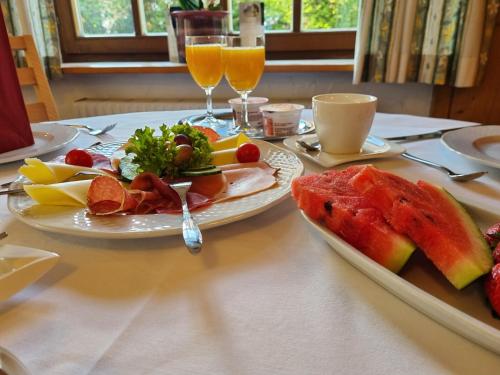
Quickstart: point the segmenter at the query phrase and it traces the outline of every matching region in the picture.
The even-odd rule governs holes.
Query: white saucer
[[[369,159],[389,157],[399,155],[405,151],[405,148],[398,144],[390,142],[382,138],[371,136],[365,142],[360,153],[354,154],[332,154],[320,151],[307,151],[296,143],[297,140],[301,140],[311,144],[318,140],[316,134],[311,134],[309,135],[302,135],[286,138],[283,142],[286,147],[314,162],[326,168],[330,168],[342,164],[349,162]]]
[[[11,162],[48,153],[59,149],[76,139],[79,134],[78,130],[72,127],[49,123],[45,124],[33,124],[31,126],[35,143],[30,146],[2,153],[0,153],[0,164],[8,163]]]
[[[26,247],[5,244],[0,246],[0,301],[5,300],[38,279],[57,263],[59,256],[58,254],[38,249]]]
[[[443,135],[441,141],[451,150],[463,156],[482,164],[498,168],[500,168],[500,125],[491,125],[487,126],[477,126],[464,128],[448,132]]]

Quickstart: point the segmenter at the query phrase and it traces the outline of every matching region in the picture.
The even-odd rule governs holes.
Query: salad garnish
[[[136,165],[135,170],[137,174],[144,172],[152,172],[160,177],[175,178],[179,177],[184,170],[199,169],[205,167],[211,164],[212,156],[212,148],[205,134],[187,124],[177,124],[169,127],[164,124],[159,128],[161,135],[155,135],[155,130],[146,126],[144,129],[137,129],[134,134],[129,140],[125,151],[127,155],[134,156],[127,159]]]

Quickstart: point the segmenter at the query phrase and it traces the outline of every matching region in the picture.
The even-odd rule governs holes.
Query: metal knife
[[[430,139],[440,137],[445,133],[451,131],[464,128],[465,127],[459,127],[455,128],[443,129],[425,133],[413,135],[403,136],[383,137],[387,140],[394,141],[413,141],[426,139]],[[477,125],[475,126],[479,126],[481,125]]]
[[[25,190],[21,188],[22,189],[13,189],[0,191],[0,195],[5,195],[16,194],[25,193]]]

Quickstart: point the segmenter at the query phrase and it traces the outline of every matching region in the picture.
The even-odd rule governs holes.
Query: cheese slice
[[[59,183],[65,181],[69,178],[81,172],[95,174],[104,175],[106,173],[98,169],[59,163],[44,162],[36,158],[27,158],[24,165],[19,168],[19,173],[23,175],[36,184],[50,184]]]
[[[239,133],[239,134],[224,138],[217,141],[211,144],[211,145],[214,150],[215,151],[219,151],[223,150],[236,148],[242,144],[247,142],[251,142],[250,138],[243,133]]]
[[[219,166],[227,164],[231,164],[236,163],[238,162],[236,156],[236,154],[237,148],[231,148],[229,149],[228,149],[217,151],[212,152],[212,159],[211,163],[214,165]]]
[[[43,184],[23,185],[24,189],[29,196],[38,203],[44,205],[71,206],[85,207],[87,204],[87,193],[92,180],[84,180],[80,181],[74,181],[47,185]]]

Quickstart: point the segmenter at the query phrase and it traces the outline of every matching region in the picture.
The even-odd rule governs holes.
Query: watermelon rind
[[[454,216],[460,225],[461,233],[461,242],[468,247],[462,249],[464,258],[451,269],[447,271],[445,275],[448,279],[457,289],[461,289],[466,286],[479,277],[489,272],[493,266],[493,260],[489,246],[480,229],[471,217],[463,205],[448,191],[445,188],[422,181],[418,181],[418,186],[426,191],[435,193],[441,196],[449,205],[455,209]]]

